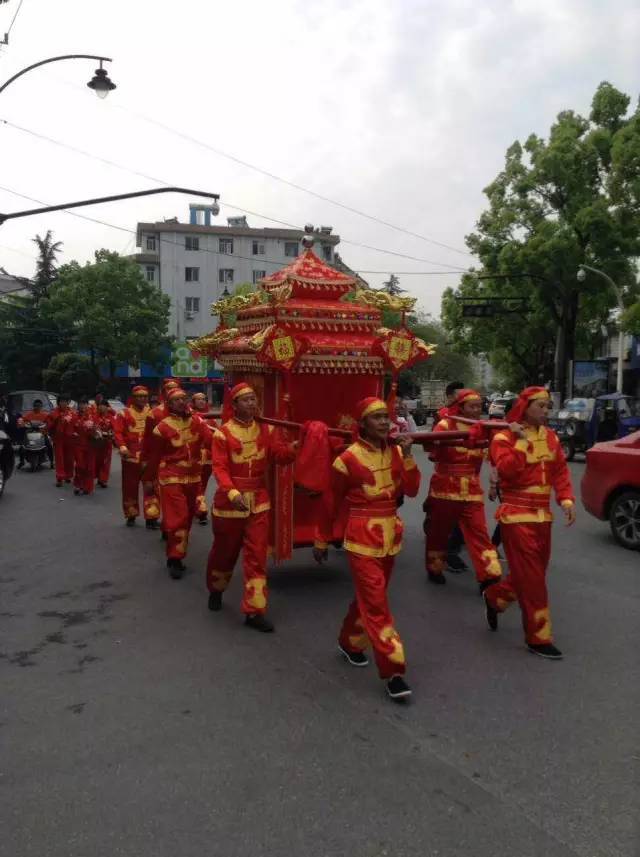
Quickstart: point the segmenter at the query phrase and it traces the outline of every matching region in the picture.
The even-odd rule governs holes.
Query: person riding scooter
[[[50,468],[54,468],[53,457],[53,448],[47,431],[46,424],[47,413],[43,410],[43,403],[41,399],[35,399],[31,410],[25,412],[18,418],[17,425],[20,432],[20,440],[18,469],[23,468],[25,461],[25,455],[44,449],[50,464]],[[29,430],[36,432],[41,432],[44,446],[41,446],[38,439],[34,439],[34,445],[31,450],[27,440],[27,434]]]

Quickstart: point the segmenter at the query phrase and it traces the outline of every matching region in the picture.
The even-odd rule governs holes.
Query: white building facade
[[[191,223],[181,223],[176,220],[152,223],[139,223],[137,227],[137,245],[141,251],[134,256],[147,280],[156,284],[171,300],[169,332],[180,342],[209,333],[217,322],[209,312],[212,303],[233,293],[236,287],[246,283],[255,284],[261,278],[291,263],[301,252],[303,231],[283,229],[249,227],[245,218],[230,218],[226,226],[212,224],[207,206],[191,206]],[[340,241],[339,236],[333,235],[331,227],[322,227],[314,232],[316,240],[313,252],[329,263],[336,261],[335,250]]]

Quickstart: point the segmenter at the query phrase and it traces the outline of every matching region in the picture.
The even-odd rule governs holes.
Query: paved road
[[[240,581],[235,579],[221,615],[207,612],[202,570],[209,544],[209,530],[197,527],[190,556],[191,573],[180,583],[167,578],[158,534],[123,528],[118,505],[118,474],[111,488],[90,498],[74,498],[46,473],[15,475],[0,504],[2,649],[0,844],[1,857],[218,857],[301,855],[305,857],[541,857],[630,857],[638,854],[637,827],[640,561],[611,542],[607,527],[582,514],[573,532],[557,526],[550,588],[557,641],[568,657],[558,664],[537,659],[523,649],[517,609],[503,620],[499,634],[488,633],[471,576],[449,577],[448,587],[427,587],[423,577],[419,503],[406,503],[403,512],[409,534],[392,588],[393,609],[409,655],[414,704],[400,708],[385,699],[373,670],[350,670],[335,654],[335,635],[351,591],[343,556],[321,572],[303,554],[271,576],[273,637],[242,628],[238,611]]]

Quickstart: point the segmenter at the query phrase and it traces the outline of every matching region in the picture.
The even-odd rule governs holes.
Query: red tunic
[[[420,483],[420,473],[413,458],[408,455],[405,459],[399,446],[389,444],[379,449],[361,438],[335,459],[333,466],[333,509],[336,514],[345,498],[349,505],[349,515],[345,531],[344,550],[363,556],[380,558],[395,555],[400,551],[402,544],[403,523],[397,514],[397,504],[401,495],[416,497]],[[331,538],[330,521],[322,521],[315,547],[326,547]]]
[[[160,421],[154,429],[144,476],[144,482],[158,480],[159,486],[200,484],[201,475],[201,451],[204,445],[211,445],[211,431],[204,421],[190,414],[182,416],[171,414]]]
[[[141,461],[142,446],[147,418],[150,412],[149,405],[139,410],[132,405],[117,415],[114,421],[114,432],[116,443],[120,451],[128,450],[128,460],[137,462]]]
[[[235,419],[231,419],[213,432],[212,453],[212,467],[218,486],[214,496],[212,514],[218,517],[242,517],[270,510],[271,504],[266,482],[267,469],[270,461],[283,464],[292,462],[295,458],[295,450],[289,445],[279,441],[273,427],[255,422],[245,424]],[[242,511],[235,508],[232,501],[241,494],[249,511]]]
[[[435,468],[430,484],[429,497],[437,499],[482,503],[484,498],[479,476],[485,453],[482,449],[469,449],[463,446],[443,446],[430,452],[430,457],[435,463]],[[468,433],[470,429],[468,425],[456,422],[455,417],[445,417],[434,427],[434,432],[451,431],[463,431]]]
[[[56,440],[61,441],[72,437],[74,430],[73,426],[76,412],[69,408],[63,410],[59,408],[54,409],[46,415],[46,422],[50,435]]]
[[[495,517],[502,523],[544,523],[554,519],[550,510],[550,497],[552,488],[560,505],[572,505],[575,501],[568,467],[557,434],[545,426],[537,428],[525,426],[525,438],[519,438],[509,430],[504,430],[494,435],[490,448],[491,459],[497,469],[500,486],[501,502]]]

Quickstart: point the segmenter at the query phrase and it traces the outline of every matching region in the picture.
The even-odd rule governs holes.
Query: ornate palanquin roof
[[[381,329],[381,309],[386,307],[404,312],[414,304],[413,299],[397,299],[367,290],[357,291],[351,300],[344,300],[349,293],[353,295],[358,279],[326,265],[307,247],[291,265],[259,281],[259,291],[247,296],[237,296],[212,304],[212,313],[220,316],[220,325],[216,331],[192,342],[194,348],[215,358],[226,370],[271,372],[278,369],[277,357],[289,362],[289,371],[301,374],[384,374],[385,360],[378,347]],[[235,318],[232,328],[226,325],[232,314]]]

